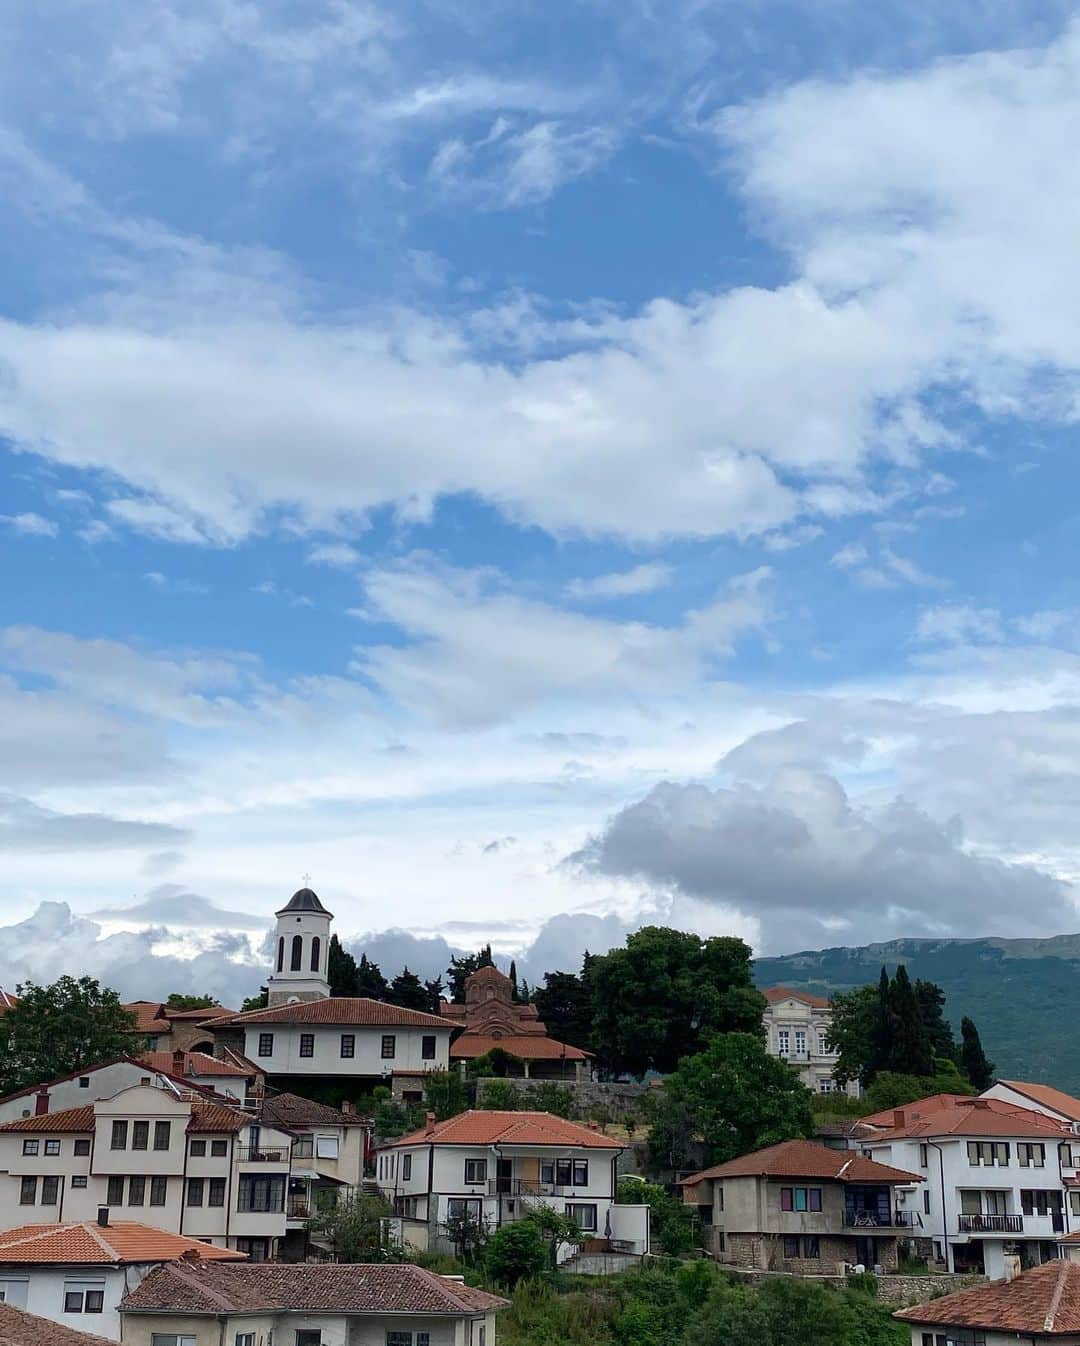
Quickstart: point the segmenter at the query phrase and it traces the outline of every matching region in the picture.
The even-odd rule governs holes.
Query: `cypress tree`
[[[514,960],[511,960],[509,971],[509,977],[511,984],[511,998],[514,1003],[518,1003],[519,997],[519,990],[516,969],[516,964]]]
[[[893,1036],[891,1024],[891,986],[886,966],[882,965],[879,979],[877,999],[872,1030],[870,1034],[870,1044],[867,1063],[865,1071],[864,1083],[870,1083],[878,1072],[891,1069],[892,1044]]]
[[[977,1027],[971,1019],[965,1016],[961,1022],[962,1047],[961,1052],[961,1065],[971,1084],[981,1092],[989,1087],[993,1081],[994,1064],[988,1060],[984,1052]]]
[[[355,995],[378,1000],[385,1000],[389,990],[387,982],[378,965],[368,960],[366,954],[362,954],[360,962],[357,966],[356,973],[356,988]]]
[[[361,993],[357,991],[357,967],[355,959],[341,944],[336,934],[332,934],[328,950],[328,975],[331,997],[354,997]]]
[[[922,1016],[919,1003],[905,967],[902,963],[898,968],[889,991],[891,1046],[887,1068],[898,1074],[928,1076],[933,1074],[933,1058],[930,1040]]]

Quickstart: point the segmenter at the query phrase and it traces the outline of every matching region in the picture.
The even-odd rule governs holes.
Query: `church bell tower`
[[[276,912],[277,923],[273,970],[268,982],[268,1006],[329,998],[328,957],[331,916],[313,890],[305,887],[297,891],[283,908]]]

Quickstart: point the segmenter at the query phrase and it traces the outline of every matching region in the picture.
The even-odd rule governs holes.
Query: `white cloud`
[[[6,524],[15,532],[23,536],[30,536],[55,537],[58,533],[58,526],[52,521],[32,512],[28,512],[15,515],[0,515],[0,521]]]
[[[916,639],[928,643],[962,643],[968,640],[998,642],[1004,637],[1000,615],[995,609],[979,609],[963,604],[946,604],[924,609],[920,612],[915,634]]]
[[[588,579],[574,579],[567,584],[565,591],[569,597],[579,599],[611,599],[655,592],[669,584],[672,576],[672,568],[665,563],[653,562],[639,565],[627,571],[608,573]]]
[[[31,800],[0,791],[0,843],[6,851],[55,852],[76,854],[88,850],[118,850],[136,848],[150,849],[183,841],[186,834],[180,829],[166,825],[111,817],[100,813],[60,813],[40,807]]]
[[[323,565],[346,570],[354,568],[361,561],[361,553],[352,545],[340,542],[319,544],[313,547],[308,551],[306,559],[308,563]]]

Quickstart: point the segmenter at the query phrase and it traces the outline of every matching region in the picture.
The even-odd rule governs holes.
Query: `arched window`
[[[314,937],[312,941],[311,951],[310,970],[317,973],[320,969],[320,955],[321,945],[319,937]]]
[[[302,936],[295,935],[292,941],[290,971],[302,971]]]
[[[278,942],[277,965],[277,972],[281,972],[283,968],[285,947],[285,941],[283,936],[280,936]]]

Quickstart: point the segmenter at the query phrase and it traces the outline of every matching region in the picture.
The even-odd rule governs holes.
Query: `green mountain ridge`
[[[1067,1029],[1070,1008],[1080,1005],[1080,933],[1040,938],[900,939],[858,947],[838,947],[755,960],[754,977],[758,986],[784,985],[825,995],[877,980],[882,963],[892,972],[904,962],[912,979],[923,978],[938,983],[947,995],[947,1015],[958,1032],[961,1016],[968,1015],[978,1024],[983,1044],[1000,1077],[1044,1082],[1080,1096],[1080,1036]]]

